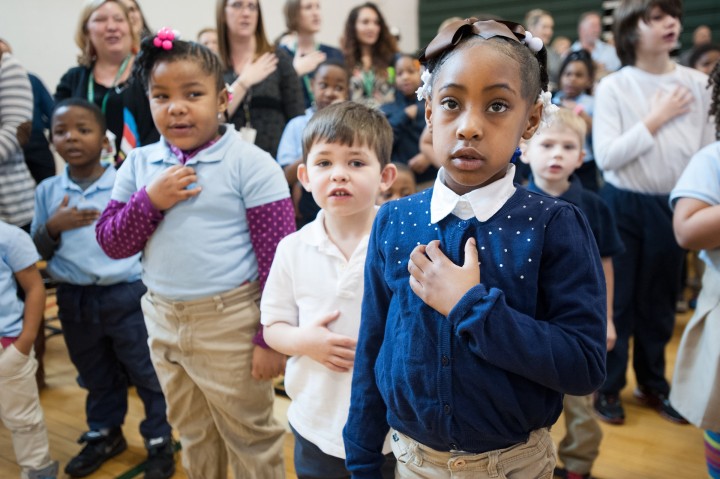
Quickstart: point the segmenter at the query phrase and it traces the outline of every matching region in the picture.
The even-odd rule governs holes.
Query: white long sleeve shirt
[[[646,194],[668,194],[673,188],[692,156],[704,146],[714,141],[714,126],[708,116],[711,100],[710,91],[707,87],[708,76],[692,69],[677,65],[673,71],[665,74],[652,74],[632,66],[627,66],[603,79],[598,86],[595,98],[595,111],[593,119],[593,143],[595,159],[607,182],[618,188]],[[689,112],[670,120],[652,136],[643,121],[650,109],[655,92],[660,89],[672,92],[679,84],[690,90],[694,98]]]

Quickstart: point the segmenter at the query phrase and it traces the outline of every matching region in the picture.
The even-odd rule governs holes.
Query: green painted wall
[[[492,14],[513,21],[522,23],[526,12],[534,8],[542,8],[549,11],[555,19],[555,35],[563,35],[575,40],[577,36],[577,19],[581,13],[591,10],[603,12],[606,2],[597,0],[482,0],[419,0],[419,44],[422,48],[432,39],[442,21],[451,16],[467,17],[482,14]],[[683,32],[680,39],[684,48],[691,44],[691,34],[696,26],[706,24],[712,28],[714,43],[720,43],[720,0],[685,0],[684,5]]]

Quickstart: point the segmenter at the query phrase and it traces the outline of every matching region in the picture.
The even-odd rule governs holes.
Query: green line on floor
[[[117,479],[131,479],[141,474],[145,469],[146,461],[143,462],[134,467],[120,475],[115,478]],[[181,445],[179,441],[174,441],[174,451],[177,452],[181,449]]]

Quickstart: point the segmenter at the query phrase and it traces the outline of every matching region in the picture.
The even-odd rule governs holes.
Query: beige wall
[[[68,68],[75,65],[78,51],[73,39],[76,23],[84,0],[0,0],[0,37],[11,43],[17,57],[29,71],[36,73],[53,93],[60,77]],[[180,31],[184,38],[194,39],[197,31],[204,27],[214,25],[214,0],[139,0],[149,24],[155,29],[165,26],[170,26]],[[417,49],[417,0],[376,0],[389,25],[397,26],[401,31],[401,50],[411,52]],[[323,0],[323,30],[319,38],[320,42],[337,45],[347,14],[351,8],[361,2],[346,0]],[[266,29],[271,40],[284,31],[284,19],[282,13],[283,0],[261,0]]]

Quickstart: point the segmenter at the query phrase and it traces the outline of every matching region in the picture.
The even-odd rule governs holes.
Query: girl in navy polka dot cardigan
[[[601,385],[605,375],[606,296],[602,268],[593,236],[580,210],[568,203],[524,189],[512,182],[514,167],[509,163],[521,138],[531,138],[549,105],[544,45],[515,23],[467,20],[450,24],[427,47],[422,58],[429,66],[421,92],[426,98],[426,117],[436,155],[444,161],[433,189],[385,204],[377,215],[368,248],[361,329],[356,353],[350,412],[344,432],[348,468],[354,477],[378,477],[383,458],[381,448],[389,426],[400,477],[450,477],[451,471],[472,471],[472,478],[497,477],[500,471],[506,478],[551,477],[556,457],[548,430],[562,411],[562,394],[588,395]]]

